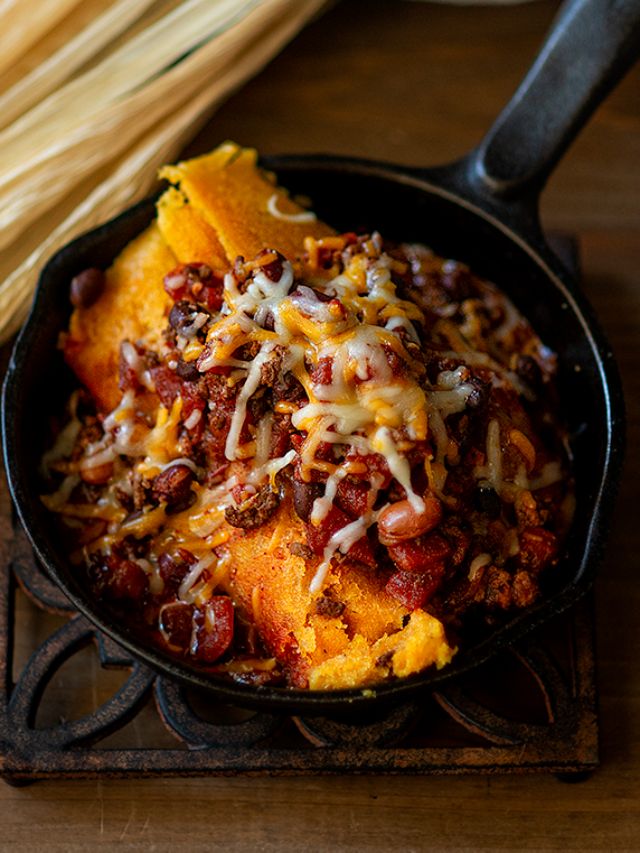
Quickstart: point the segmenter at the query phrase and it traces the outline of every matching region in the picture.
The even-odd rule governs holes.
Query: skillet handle
[[[534,204],[551,172],[576,135],[600,103],[640,55],[640,0],[567,0],[561,8],[538,56],[521,85],[480,144],[464,161],[465,176],[463,180],[476,198],[492,203],[502,199],[527,201]]]

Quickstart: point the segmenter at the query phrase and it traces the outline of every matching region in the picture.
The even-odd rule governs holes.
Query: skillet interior
[[[601,555],[622,451],[622,400],[617,373],[609,350],[584,300],[575,290],[566,271],[541,240],[532,250],[510,229],[421,178],[398,180],[394,171],[375,164],[319,158],[279,158],[266,163],[277,170],[282,185],[310,196],[319,215],[340,230],[377,228],[388,238],[427,243],[439,254],[465,261],[479,274],[497,283],[526,315],[546,343],[560,355],[561,415],[569,426],[576,473],[577,513],[566,551],[541,602],[490,635],[460,651],[449,667],[367,691],[316,692],[247,686],[213,678],[141,645],[125,626],[114,624],[108,613],[91,600],[89,592],[79,584],[59,544],[54,520],[39,501],[38,463],[48,440],[48,413],[59,412],[74,382],[55,345],[69,318],[68,284],[71,277],[87,266],[105,266],[154,216],[153,200],[144,202],[101,228],[79,238],[58,253],[43,271],[33,311],[17,342],[5,382],[3,405],[4,452],[11,490],[21,518],[42,563],[83,613],[130,651],[170,675],[217,693],[222,699],[246,706],[322,713],[337,712],[399,700],[473,666],[563,608],[589,587]]]

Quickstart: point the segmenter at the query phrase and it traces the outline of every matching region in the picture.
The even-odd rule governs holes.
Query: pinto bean
[[[439,524],[442,518],[442,506],[440,500],[429,491],[424,498],[424,507],[423,511],[417,511],[407,499],[390,504],[378,516],[378,536],[381,543],[388,546],[406,540],[415,538],[432,530]]]

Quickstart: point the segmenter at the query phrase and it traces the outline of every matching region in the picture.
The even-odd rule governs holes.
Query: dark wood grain
[[[577,233],[581,241],[585,286],[617,354],[627,395],[629,449],[606,562],[597,585],[598,660],[601,703],[602,768],[582,784],[566,785],[551,777],[216,779],[81,783],[44,783],[29,789],[0,788],[1,849],[85,850],[122,841],[133,850],[445,850],[515,849],[630,850],[640,847],[640,611],[640,459],[640,77],[637,68],[599,111],[553,176],[542,203],[545,224]],[[464,8],[388,0],[344,0],[298,38],[271,66],[229,101],[189,149],[201,151],[228,137],[265,151],[330,151],[425,165],[457,157],[477,141],[518,83],[557,7],[548,1],[506,8]]]

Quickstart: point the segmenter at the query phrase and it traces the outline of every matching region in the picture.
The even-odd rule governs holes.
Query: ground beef
[[[266,485],[254,495],[244,501],[238,506],[229,506],[225,511],[225,517],[228,523],[234,527],[248,530],[261,526],[274,514],[280,503],[280,496],[272,490],[270,485]]]

